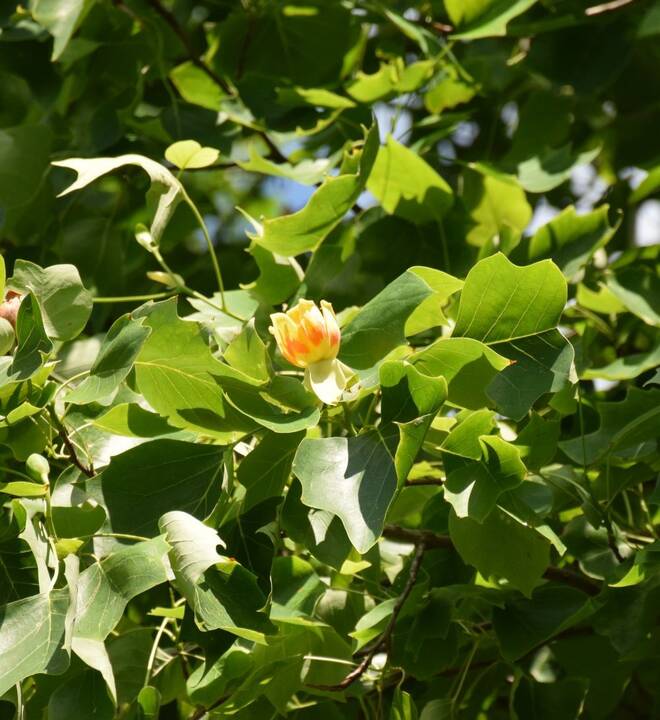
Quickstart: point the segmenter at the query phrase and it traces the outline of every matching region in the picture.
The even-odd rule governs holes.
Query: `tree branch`
[[[389,539],[401,542],[414,543],[423,541],[427,549],[450,549],[455,548],[450,537],[423,530],[415,530],[394,526],[385,526],[383,536]],[[600,591],[600,585],[592,579],[571,570],[564,568],[548,567],[543,575],[545,579],[565,584],[580,590],[591,596],[597,595]]]
[[[390,619],[379,640],[375,643],[356,668],[346,675],[342,681],[334,685],[310,685],[310,687],[326,691],[341,691],[347,688],[362,676],[371,663],[375,655],[380,651],[385,651],[389,650],[392,635],[399,615],[416,582],[426,547],[424,539],[418,539],[413,559],[411,563],[407,581],[393,608]]]

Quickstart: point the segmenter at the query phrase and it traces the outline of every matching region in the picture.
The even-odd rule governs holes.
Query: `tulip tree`
[[[660,484],[660,299],[657,212],[660,189],[660,3],[627,0],[605,3],[479,0],[199,0],[31,0],[0,11],[0,719],[334,719],[365,720],[651,718],[660,713]]]

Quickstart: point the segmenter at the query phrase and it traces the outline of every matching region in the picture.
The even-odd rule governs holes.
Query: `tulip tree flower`
[[[335,314],[330,303],[322,300],[319,308],[313,301],[303,299],[285,313],[275,313],[271,315],[272,325],[269,330],[274,336],[282,354],[290,363],[305,370],[305,385],[314,392],[321,401],[327,404],[335,404],[340,400],[352,371],[337,359],[340,343],[341,335]]]

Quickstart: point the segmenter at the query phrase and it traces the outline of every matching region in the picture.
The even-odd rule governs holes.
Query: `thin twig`
[[[414,556],[410,566],[409,575],[405,586],[394,605],[389,622],[380,638],[372,647],[359,664],[336,685],[310,685],[310,687],[326,691],[341,691],[346,689],[363,675],[378,652],[383,651],[388,652],[391,639],[398,617],[416,582],[419,571],[426,547],[424,539],[419,539],[416,545]]]
[[[65,427],[58,417],[56,412],[53,408],[49,408],[49,413],[58,430],[58,435],[62,441],[66,449],[72,463],[88,477],[95,477],[95,472],[93,466],[86,466],[79,460],[74,446],[69,437]]]
[[[607,12],[614,11],[631,3],[635,0],[611,0],[613,1],[590,7],[585,10],[585,15],[590,16],[595,16]]]

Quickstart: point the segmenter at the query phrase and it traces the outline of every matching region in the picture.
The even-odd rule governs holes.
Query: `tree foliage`
[[[659,715],[660,461],[660,301],[657,234],[646,222],[660,192],[660,3],[625,0],[590,6],[577,0],[287,0],[32,0],[0,9],[0,694],[0,718],[234,719],[644,718]],[[324,355],[306,359],[315,331],[325,337]],[[269,333],[270,315],[282,311],[282,333]]]

